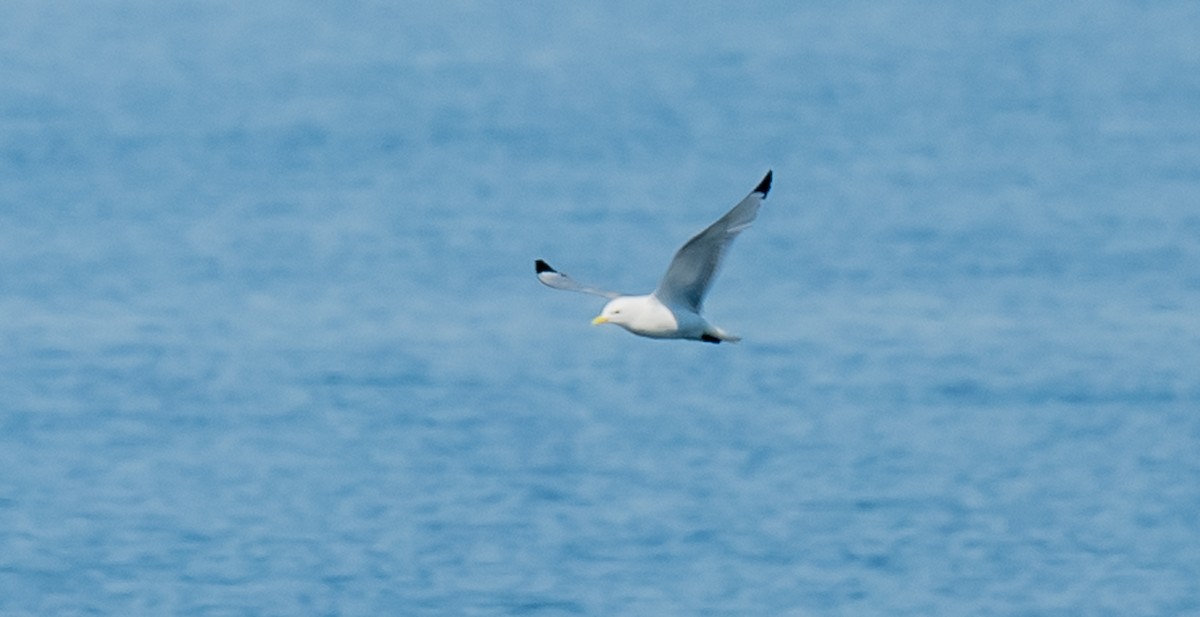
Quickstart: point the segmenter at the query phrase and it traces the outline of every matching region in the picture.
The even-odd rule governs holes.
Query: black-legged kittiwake
[[[741,339],[713,325],[700,314],[704,298],[720,265],[722,257],[733,239],[753,222],[771,187],[772,171],[768,172],[752,192],[721,218],[685,243],[675,254],[665,274],[654,291],[646,295],[625,295],[578,283],[540,259],[535,261],[535,269],[539,280],[549,287],[601,296],[610,299],[592,324],[611,323],[622,327],[634,334],[652,338],[697,340],[711,343],[736,342]]]

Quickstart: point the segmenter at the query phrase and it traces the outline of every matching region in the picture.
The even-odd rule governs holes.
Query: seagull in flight
[[[666,272],[654,292],[644,295],[625,295],[579,283],[541,259],[535,260],[535,271],[540,282],[552,288],[596,295],[609,299],[599,316],[592,320],[593,325],[615,324],[634,334],[650,338],[695,340],[711,343],[736,342],[741,339],[708,322],[701,314],[704,298],[714,279],[726,250],[737,235],[751,225],[771,187],[772,175],[770,169],[759,184],[740,202],[721,218],[686,242],[675,254]]]

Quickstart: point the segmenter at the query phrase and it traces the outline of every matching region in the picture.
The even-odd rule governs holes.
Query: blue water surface
[[[905,2],[203,2],[8,0],[0,11],[0,615],[1200,615],[1200,37],[1200,4],[1193,2]],[[770,167],[777,180],[756,225],[738,240],[706,308],[713,322],[746,338],[739,346],[655,341],[588,324],[601,302],[537,285],[531,261],[542,257],[578,278],[630,292],[649,292],[677,246],[744,196]]]

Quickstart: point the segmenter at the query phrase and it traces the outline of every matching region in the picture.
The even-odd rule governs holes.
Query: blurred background
[[[1194,2],[611,2],[607,3],[6,1],[0,8],[0,614],[13,615],[1178,615],[1200,613],[1200,40],[1200,6]],[[539,286],[531,262],[541,257],[579,279],[636,294],[652,290],[675,248],[743,197],[771,167],[776,182],[755,226],[738,239],[706,307],[712,321],[746,338],[739,346],[654,341],[587,324],[603,302]]]

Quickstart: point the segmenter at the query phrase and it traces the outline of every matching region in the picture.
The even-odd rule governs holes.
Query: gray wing
[[[733,239],[753,222],[762,203],[771,188],[772,172],[768,171],[764,178],[752,192],[720,219],[692,238],[677,251],[667,271],[653,294],[666,304],[687,307],[698,312],[717,271],[726,250]]]
[[[559,272],[539,258],[535,263],[535,269],[539,281],[548,286],[556,289],[586,293],[611,299],[621,296],[619,293],[580,284],[565,274]]]

